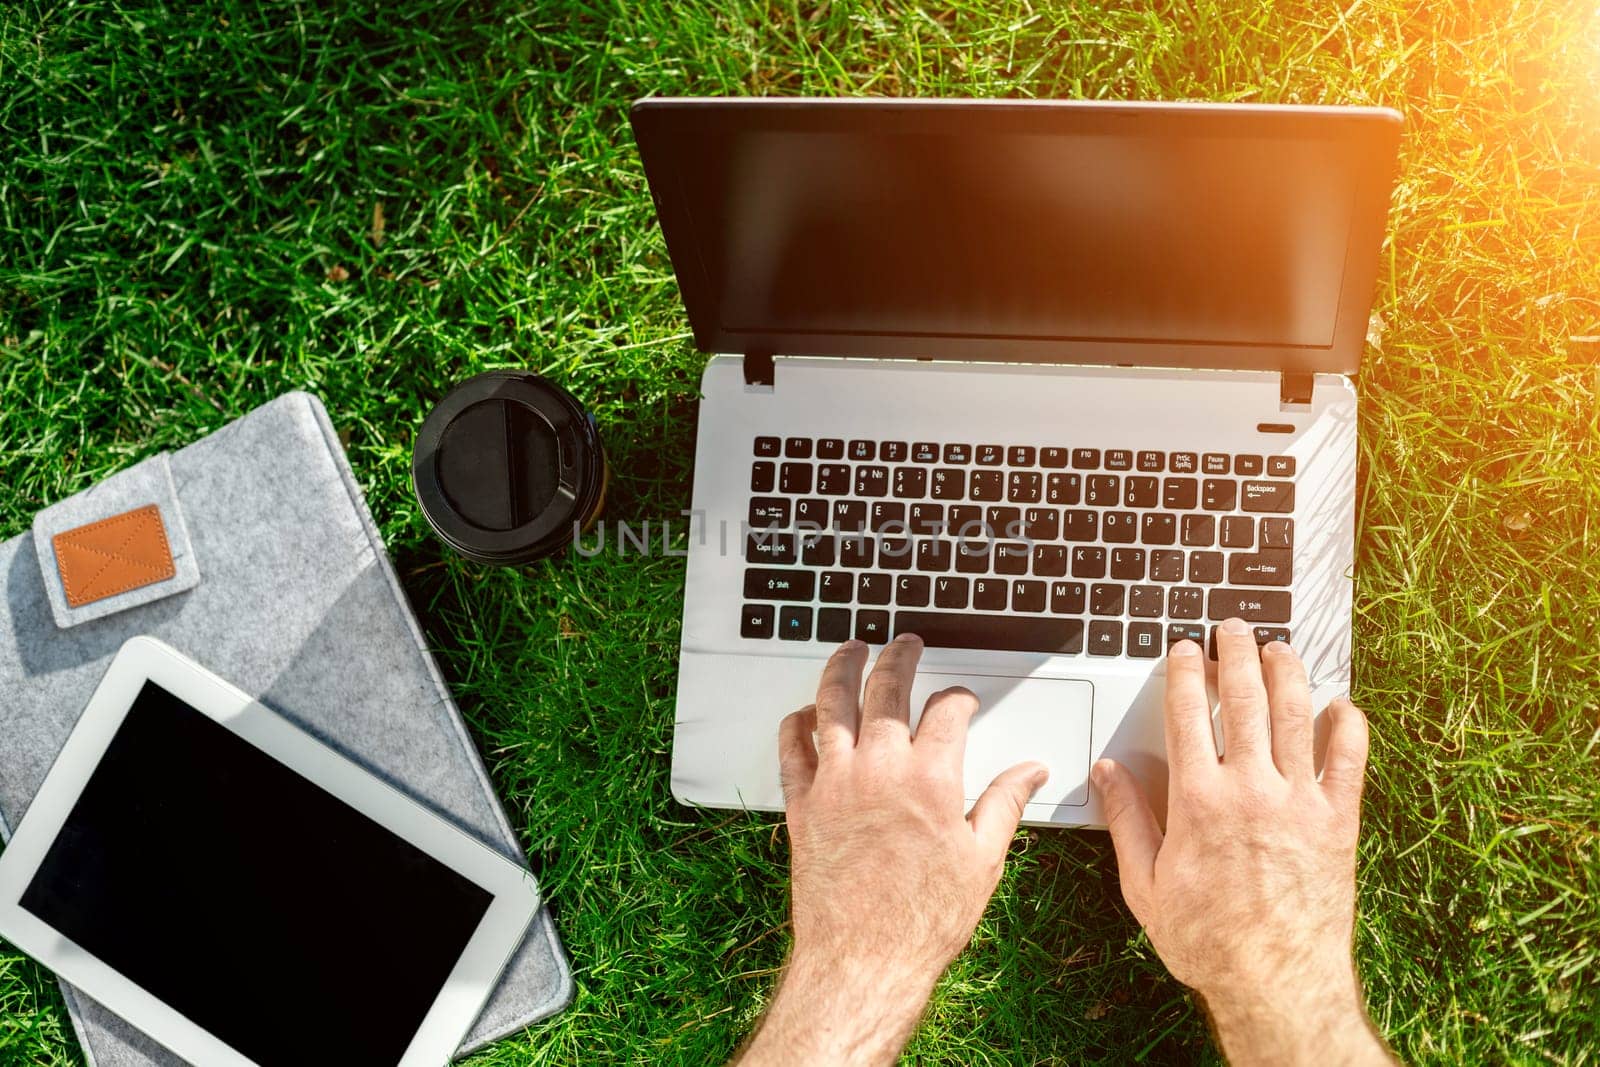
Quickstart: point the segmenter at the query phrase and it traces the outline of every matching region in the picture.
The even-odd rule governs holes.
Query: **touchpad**
[[[964,767],[964,781],[967,800],[975,800],[1000,772],[1022,761],[1037,760],[1051,769],[1048,781],[1032,798],[1033,803],[1080,806],[1086,803],[1091,751],[1093,684],[1077,679],[1023,678],[919,672],[911,696],[912,727],[914,731],[928,696],[951,686],[964,686],[976,693],[981,705],[969,728]]]

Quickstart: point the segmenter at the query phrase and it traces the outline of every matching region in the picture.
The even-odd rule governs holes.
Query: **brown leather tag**
[[[158,506],[151,504],[54,535],[52,542],[68,605],[76,607],[174,577],[176,571]]]

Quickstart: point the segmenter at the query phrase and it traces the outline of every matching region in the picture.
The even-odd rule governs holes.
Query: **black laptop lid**
[[[1399,115],[1384,109],[1185,104],[875,100],[658,99],[638,102],[631,113],[635,132],[697,343],[707,351],[1355,372],[1361,357],[1396,153]]]

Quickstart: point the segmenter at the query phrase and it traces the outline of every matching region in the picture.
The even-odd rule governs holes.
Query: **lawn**
[[[630,100],[648,94],[861,94],[1266,101],[1392,105],[1406,115],[1402,160],[1364,367],[1355,688],[1375,733],[1360,861],[1359,961],[1375,1020],[1406,1059],[1421,1063],[1600,1063],[1600,156],[1600,18],[1592,0],[1311,4],[1160,0],[1138,7],[955,0],[936,8],[723,2],[607,3],[35,3],[0,5],[0,537],[24,533],[33,512],[147,455],[183,445],[289,388],[323,396],[403,580],[539,875],[576,968],[577,999],[566,1013],[479,1054],[471,1064],[714,1062],[730,1054],[761,1009],[786,948],[786,845],[776,819],[680,808],[667,792],[682,559],[605,555],[500,572],[444,556],[408,492],[409,444],[424,412],[453,382],[486,367],[530,366],[563,382],[595,407],[616,466],[612,518],[663,520],[687,506],[699,368],[625,117]],[[943,981],[907,1057],[924,1064],[1206,1062],[1206,1029],[1185,989],[1168,977],[1118,899],[1109,840],[1100,832],[1025,832],[973,945]],[[53,979],[0,943],[0,1064],[82,1063]]]

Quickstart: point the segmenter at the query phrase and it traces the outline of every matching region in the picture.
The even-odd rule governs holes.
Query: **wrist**
[[[1389,1064],[1395,1062],[1369,1020],[1360,986],[1352,969],[1341,967],[1328,973],[1259,983],[1252,988],[1227,988],[1200,992],[1218,1043],[1229,1063],[1240,1065],[1263,1063],[1290,1065],[1335,1062],[1354,1064]]]
[[[893,1063],[918,1022],[937,977],[891,956],[832,958],[797,950],[786,966],[769,1009],[738,1062],[746,1066],[827,1063],[868,1065]]]

